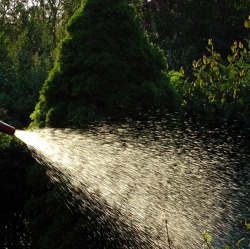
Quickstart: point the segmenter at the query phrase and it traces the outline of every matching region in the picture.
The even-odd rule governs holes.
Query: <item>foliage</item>
[[[96,0],[94,1],[88,1],[76,12],[67,25],[67,35],[58,48],[58,58],[55,63],[54,67],[44,85],[40,97],[40,101],[31,117],[36,125],[60,125],[64,122],[69,123],[75,120],[85,120],[93,116],[97,117],[110,115],[118,109],[120,113],[125,112],[132,112],[139,108],[144,108],[148,106],[157,106],[162,102],[161,97],[162,87],[161,83],[164,78],[162,71],[166,69],[166,63],[162,54],[152,43],[148,43],[147,38],[143,32],[132,8],[125,0],[113,1]],[[171,102],[166,101],[164,105],[171,105]]]
[[[223,60],[221,54],[215,51],[212,39],[209,39],[207,49],[210,55],[205,55],[200,59],[192,62],[193,68],[194,80],[190,82],[189,80],[184,81],[180,79],[176,86],[178,91],[183,93],[183,105],[192,112],[198,112],[211,119],[219,118],[220,119],[236,119],[245,121],[249,118],[250,92],[250,41],[246,39],[246,42],[234,42],[231,48],[231,54],[227,56],[227,60]],[[248,28],[248,23],[250,19],[245,22],[245,26]]]
[[[167,57],[170,69],[178,70],[180,67],[184,67],[189,77],[192,73],[191,66],[192,61],[202,56],[206,52],[204,49],[208,39],[213,39],[215,45],[221,53],[222,57],[225,58],[232,43],[236,40],[242,40],[245,35],[245,31],[241,24],[249,14],[250,4],[250,0],[212,0],[208,1],[198,0],[194,1],[186,0],[150,0],[152,1],[131,0],[132,3],[136,5],[138,13],[141,13],[143,25],[151,41],[160,46],[164,51]]]
[[[232,246],[226,245],[223,246],[223,249],[235,249],[233,248],[241,249],[245,249],[250,247],[250,243],[249,239],[245,238],[241,238],[233,245]],[[213,239],[211,235],[205,230],[204,229],[202,236],[203,234],[203,248],[206,249],[215,249],[218,247],[214,247],[213,244]],[[249,234],[250,232],[250,224],[245,222],[244,227],[245,225],[246,231],[247,229]]]
[[[110,115],[118,117],[125,112],[130,114],[137,108],[143,111],[152,107],[170,107],[178,102],[185,112],[198,113],[211,120],[228,118],[249,121],[250,89],[249,40],[243,41],[244,31],[240,24],[249,13],[249,0],[228,1],[132,0],[128,1],[137,9],[137,17],[132,7],[127,5],[126,1],[104,0],[89,1],[70,19],[76,9],[80,4],[79,0],[50,1],[46,0],[28,0],[10,1],[0,1],[0,118],[19,127],[25,127],[29,122],[29,116],[39,95],[40,88],[46,80],[33,116],[33,124],[41,126],[45,124],[67,125],[72,124],[80,125],[99,116]],[[77,205],[70,191],[65,187],[63,182],[55,185],[48,180],[46,168],[35,163],[27,152],[16,140],[4,135],[0,135],[0,178],[1,182],[0,195],[1,202],[0,223],[0,248],[51,248],[55,249],[88,247],[90,245],[94,248],[120,248],[123,241],[115,220],[107,219],[99,206],[93,211],[90,203],[85,208],[85,215],[80,215],[82,204]],[[206,246],[212,246],[211,236],[205,232],[203,235]],[[247,242],[243,237],[235,245],[224,248],[240,248]],[[203,56],[205,44],[209,38],[207,54]],[[250,18],[243,23],[249,32]],[[167,62],[160,50],[152,42],[163,49],[167,58]],[[60,43],[56,53],[54,48],[65,34],[64,40]],[[56,57],[54,68],[48,73]],[[190,75],[191,64],[195,75]],[[67,34],[64,26],[68,21]],[[172,70],[167,72],[167,63]],[[116,227],[117,231],[111,230],[111,226]],[[231,46],[231,54],[227,55]],[[81,198],[87,200],[87,195]],[[134,238],[130,233],[128,237]],[[179,71],[174,71],[182,66]],[[112,237],[112,242],[107,240]],[[248,230],[250,225],[246,223]]]
[[[27,125],[27,118],[32,110],[35,102],[38,97],[38,93],[41,87],[42,83],[45,79],[47,75],[47,71],[50,67],[50,62],[44,55],[38,56],[38,54],[30,54],[30,48],[27,48],[27,44],[30,44],[26,32],[23,32],[18,38],[18,39],[6,48],[9,55],[10,60],[10,64],[5,65],[0,69],[2,76],[0,80],[1,84],[0,89],[0,105],[3,112],[5,109],[8,114],[10,120],[15,120],[17,126],[23,126]],[[5,119],[9,119],[5,115]],[[19,121],[17,124],[17,120]]]
[[[3,119],[14,124],[17,128],[26,127],[30,121],[29,117],[39,96],[39,92],[52,66],[52,62],[54,58],[54,51],[56,44],[64,33],[64,24],[79,4],[78,0],[49,1],[33,0],[31,5],[31,1],[22,0],[20,1],[1,1],[0,6],[1,15],[0,16],[0,113]]]

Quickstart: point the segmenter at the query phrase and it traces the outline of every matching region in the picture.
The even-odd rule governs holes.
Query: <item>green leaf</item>
[[[239,43],[239,48],[243,49],[244,47],[242,43],[240,41]]]
[[[184,69],[183,68],[182,66],[179,71],[182,75],[182,77],[185,73]]]
[[[233,61],[233,57],[230,55],[229,56],[228,54],[227,59],[230,63]]]
[[[238,241],[236,244],[238,246],[239,246],[241,242],[245,240],[245,238],[243,238],[239,240]]]
[[[216,60],[220,60],[221,59],[221,55],[218,53],[214,53],[215,58]]]
[[[225,70],[226,68],[226,66],[220,63],[218,65],[220,69]]]
[[[212,44],[212,39],[208,39],[208,44],[210,47],[213,43]]]
[[[203,58],[203,63],[206,64],[210,63],[211,59],[207,57],[204,55]]]
[[[193,68],[197,68],[197,64],[195,60],[192,62],[192,64]]]
[[[200,72],[200,75],[205,78],[209,77],[208,76],[208,73],[203,70]]]
[[[169,72],[169,76],[171,77],[174,76],[183,77],[183,74],[180,72],[172,70],[172,71]]]
[[[250,20],[246,20],[244,23],[245,28],[248,28],[246,29],[250,28]]]
[[[203,232],[203,238],[205,242],[210,243],[212,240],[212,236],[209,234],[208,233],[205,229]]]

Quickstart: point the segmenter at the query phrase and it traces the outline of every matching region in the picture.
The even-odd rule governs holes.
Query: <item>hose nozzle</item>
[[[0,132],[6,133],[6,134],[10,135],[14,135],[15,131],[15,128],[1,121],[0,122]]]

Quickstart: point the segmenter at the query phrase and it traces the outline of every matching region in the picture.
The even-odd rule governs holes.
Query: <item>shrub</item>
[[[164,78],[163,71],[166,70],[166,62],[162,52],[151,43],[149,43],[146,35],[145,35],[133,8],[128,4],[126,0],[96,0],[94,1],[88,1],[76,12],[67,25],[67,35],[58,47],[58,57],[54,67],[44,85],[40,97],[40,102],[45,102],[42,105],[38,103],[35,111],[31,116],[33,123],[44,123],[50,125],[56,125],[55,119],[58,119],[58,123],[66,117],[66,123],[74,122],[74,120],[88,120],[96,110],[94,116],[113,115],[118,110],[123,110],[119,113],[130,113],[141,107],[156,106],[160,103],[158,98],[163,95],[157,93],[161,90],[161,82]],[[64,114],[58,106],[60,102],[67,103],[64,109]],[[160,102],[169,105],[168,99]]]
[[[205,112],[207,114],[209,113],[214,116],[219,115],[228,118],[239,118],[243,116],[245,119],[249,117],[250,95],[250,41],[247,39],[244,46],[244,42],[235,42],[231,47],[231,54],[227,56],[227,60],[223,61],[220,54],[215,51],[213,43],[211,39],[208,40],[208,48],[209,56],[204,55],[203,58],[193,62],[193,73],[195,78],[191,83],[187,83],[188,85],[186,93],[186,97],[189,102],[189,106],[197,110]],[[245,23],[245,27],[249,30],[250,16]]]

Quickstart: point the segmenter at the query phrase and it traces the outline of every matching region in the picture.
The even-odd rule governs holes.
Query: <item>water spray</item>
[[[6,133],[6,134],[10,135],[14,135],[15,133],[15,129],[14,127],[7,124],[1,121],[0,122],[0,132]]]
[[[200,234],[204,228],[214,235],[214,242],[217,247],[222,243],[244,237],[246,232],[241,228],[236,231],[234,225],[238,218],[245,217],[248,212],[250,192],[248,182],[248,165],[250,161],[249,155],[242,152],[242,137],[234,144],[234,138],[226,131],[221,134],[220,131],[208,130],[203,133],[191,132],[191,127],[184,131],[181,126],[170,127],[167,120],[160,123],[127,122],[120,124],[102,124],[81,130],[73,129],[58,129],[49,128],[30,130],[18,130],[0,121],[0,131],[15,136],[26,144],[37,161],[46,167],[46,174],[53,183],[62,183],[62,189],[67,187],[72,194],[72,199],[65,199],[65,204],[71,209],[74,205],[85,213],[87,209],[96,217],[93,221],[93,228],[96,224],[98,234],[108,223],[110,232],[105,232],[109,241],[114,241],[115,231],[121,231],[120,237],[123,244],[128,238],[128,246],[120,248],[201,248]],[[133,236],[129,235],[132,230]]]

